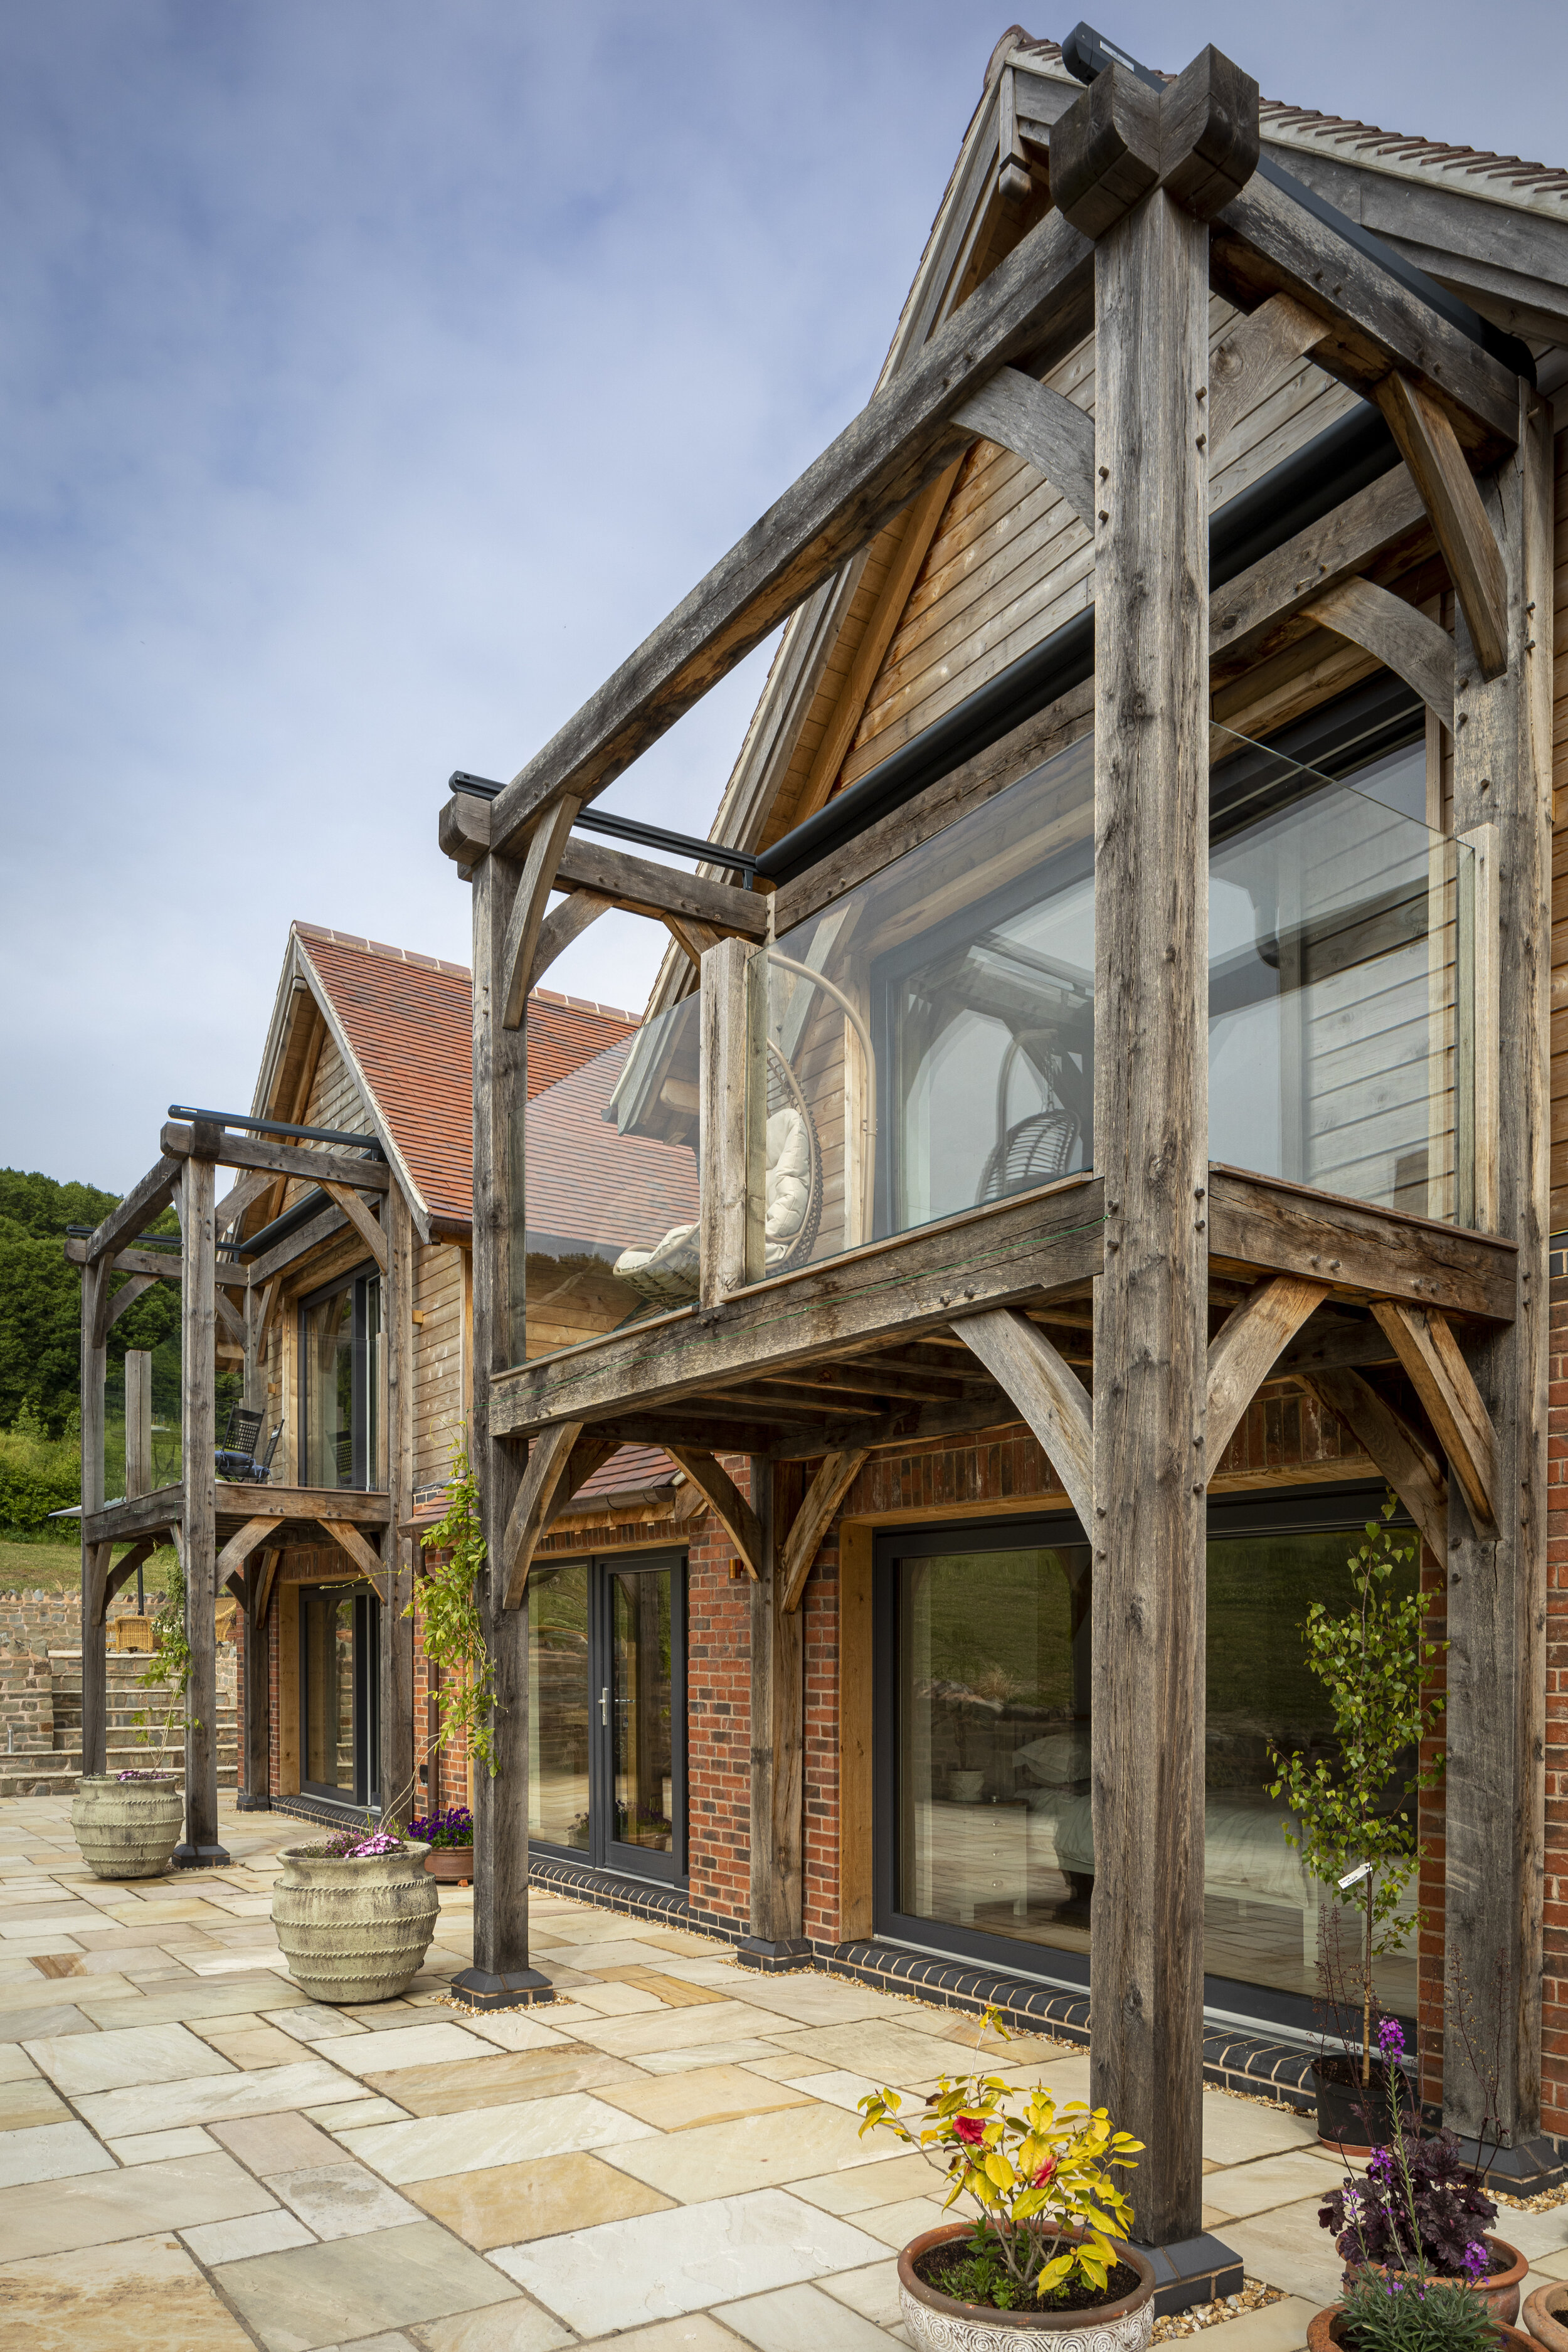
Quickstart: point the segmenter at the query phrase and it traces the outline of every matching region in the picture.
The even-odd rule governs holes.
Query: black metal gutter
[[[235,1244],[237,1253],[247,1258],[257,1257],[299,1231],[315,1216],[332,1204],[328,1195],[319,1188],[312,1188],[269,1223]]]
[[[1093,676],[1095,631],[1092,607],[1071,620],[758,856],[757,873],[773,883],[786,882],[906,803],[928,785]],[[1210,587],[1220,587],[1398,464],[1400,455],[1380,411],[1365,404],[1328,429],[1215,513],[1210,523]]]

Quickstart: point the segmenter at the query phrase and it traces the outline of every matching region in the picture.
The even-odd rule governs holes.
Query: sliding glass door
[[[303,1587],[300,1594],[301,1763],[300,1785],[303,1792],[368,1811],[379,1799],[379,1602],[361,1583]]]
[[[683,1558],[658,1554],[648,1558],[535,1563],[531,1574],[531,1839],[638,1877],[677,1879],[685,1874],[685,1565]]]

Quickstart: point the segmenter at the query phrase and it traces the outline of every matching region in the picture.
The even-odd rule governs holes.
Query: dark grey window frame
[[[353,1409],[351,1476],[341,1491],[386,1491],[371,1486],[368,1473],[369,1433],[373,1412],[370,1393],[367,1298],[370,1283],[384,1284],[380,1267],[369,1259],[299,1298],[297,1332],[299,1457],[301,1485],[309,1485],[310,1378],[311,1370],[307,1322],[310,1310],[350,1290],[353,1292],[352,1349]]]

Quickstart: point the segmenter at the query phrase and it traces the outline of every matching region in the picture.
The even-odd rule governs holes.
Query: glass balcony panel
[[[698,1295],[699,999],[693,995],[532,1097],[526,1113],[525,1167],[527,1352],[532,1358],[603,1335],[622,1325],[689,1302]]]
[[[766,997],[765,1110],[766,1273],[773,1276],[1091,1168],[1094,1071],[1093,741],[1083,739],[780,937],[752,968]],[[1346,782],[1215,728],[1211,786],[1210,937],[1210,1157],[1218,1161],[1426,1216],[1464,1223],[1472,1216],[1473,853],[1425,825],[1425,752],[1419,743],[1377,757]]]

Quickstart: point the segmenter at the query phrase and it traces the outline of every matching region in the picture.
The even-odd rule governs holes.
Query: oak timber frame
[[[1528,616],[1550,599],[1550,425],[1533,390],[1276,187],[1258,177],[1258,88],[1210,48],[1161,95],[1110,67],[1053,127],[1051,209],[605,686],[488,804],[455,797],[441,813],[441,845],[474,881],[476,1448],[489,1549],[488,1622],[508,1708],[476,1854],[476,1998],[533,1998],[527,1942],[526,1583],[534,1548],[606,1446],[661,1444],[705,1495],[752,1583],[752,1959],[767,1966],[803,1957],[800,1609],[815,1552],[859,1465],[879,1449],[1023,1422],[1036,1433],[1082,1520],[1095,1556],[1093,2095],[1149,2146],[1137,2188],[1141,2232],[1162,2243],[1200,2231],[1205,1498],[1215,1463],[1264,1379],[1293,1378],[1342,1420],[1405,1501],[1448,1577],[1447,1935],[1487,2045],[1504,2050],[1503,2131],[1515,2145],[1539,2132],[1544,1569],[1550,647]],[[832,583],[889,520],[921,499],[976,435],[999,439],[1054,478],[1095,531],[1096,1171],[767,1280],[757,1278],[754,1148],[737,1094],[755,1054],[744,969],[768,929],[747,894],[720,884],[703,911],[674,903],[689,877],[649,870],[620,891],[590,872],[571,820],[786,615]],[[1486,1231],[1438,1224],[1207,1161],[1207,772],[1210,684],[1315,627],[1351,640],[1410,683],[1457,741],[1455,831],[1495,824],[1500,1014],[1490,1106],[1508,1105]],[[611,902],[662,919],[701,966],[702,1291],[698,1304],[527,1362],[521,1274],[526,992],[550,953]],[[1268,385],[1304,355],[1383,409],[1405,462],[1220,590],[1208,581],[1207,468],[1247,386]],[[1000,745],[779,892],[773,917],[796,921],[951,818],[961,789],[983,799],[1023,772]],[[1442,567],[1460,610],[1454,639],[1372,572],[1413,552]],[[1093,326],[1098,379],[1093,424],[1037,382]],[[1445,2098],[1462,2130],[1479,2116],[1451,2034]],[[1247,313],[1210,363],[1205,326],[1211,288]],[[1407,1374],[1422,1408],[1415,1420],[1377,1385],[1389,1366]],[[715,1455],[750,1457],[747,1495]]]
[[[160,1160],[89,1236],[68,1239],[65,1255],[81,1268],[82,1580],[81,1610],[83,1774],[102,1773],[107,1760],[107,1612],[117,1591],[160,1541],[172,1541],[183,1560],[192,1667],[185,1696],[185,1830],[174,1859],[178,1867],[222,1866],[229,1860],[218,1836],[215,1603],[226,1588],[246,1612],[246,1666],[237,1805],[246,1811],[268,1809],[267,1610],[288,1529],[327,1535],[375,1588],[382,1604],[380,1775],[384,1803],[407,1805],[415,1786],[413,1626],[401,1616],[414,1581],[410,1539],[399,1533],[413,1513],[413,1232],[408,1203],[386,1164],[231,1131],[210,1121],[170,1122],[162,1129]],[[221,1481],[215,1472],[216,1338],[219,1322],[243,1348],[245,1402],[261,1407],[259,1359],[280,1275],[347,1224],[356,1228],[382,1275],[388,1485],[384,1492]],[[107,1335],[125,1307],[158,1279],[180,1287],[182,1477],[161,1489],[151,1486],[151,1393],[144,1358],[127,1354],[127,1494],[108,1504],[103,1494]],[[332,1209],[248,1266],[218,1260],[217,1165],[269,1177],[309,1179],[330,1194]],[[173,1203],[182,1234],[178,1253],[137,1245],[146,1225]],[[222,1207],[234,1213],[256,1191],[244,1174]],[[130,1540],[132,1550],[111,1567],[115,1544]]]

